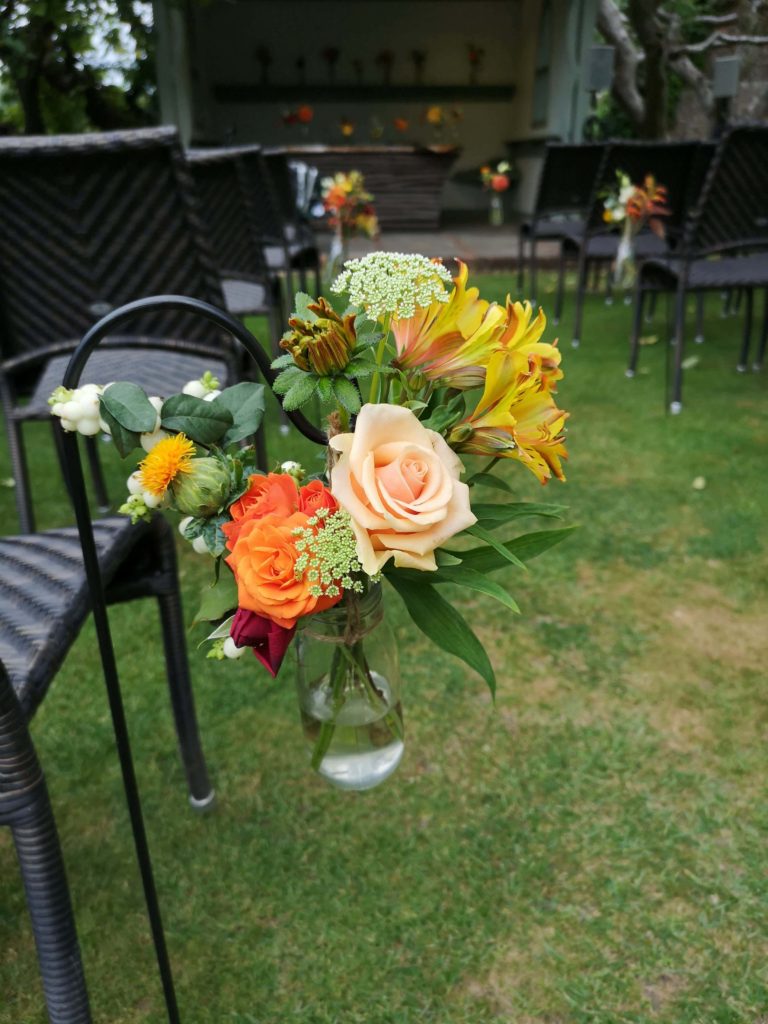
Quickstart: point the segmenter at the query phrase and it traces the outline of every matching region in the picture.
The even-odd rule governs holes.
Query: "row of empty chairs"
[[[534,214],[521,226],[518,279],[523,288],[523,274],[528,270],[528,295],[535,301],[537,289],[537,242],[554,240],[559,246],[558,279],[553,318],[558,323],[563,313],[565,272],[569,263],[576,263],[577,275],[572,341],[580,345],[584,300],[591,270],[601,267],[609,273],[618,247],[618,234],[607,227],[602,218],[605,189],[613,187],[618,169],[626,172],[635,183],[651,172],[668,190],[670,212],[664,240],[645,230],[635,240],[635,253],[639,268],[634,293],[635,305],[627,376],[634,376],[639,356],[639,336],[647,297],[663,291],[675,291],[674,362],[669,399],[672,412],[681,409],[685,336],[686,293],[696,294],[696,340],[702,340],[703,292],[743,289],[745,296],[744,332],[738,362],[740,371],[746,368],[750,348],[754,290],[768,287],[768,128],[762,125],[733,126],[718,142],[614,142],[578,145],[548,144]],[[754,366],[762,366],[768,330],[768,319],[765,315]]]

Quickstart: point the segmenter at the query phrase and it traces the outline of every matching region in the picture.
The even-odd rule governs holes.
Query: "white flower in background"
[[[300,484],[303,480],[306,474],[306,472],[302,466],[297,462],[293,461],[285,461],[280,466],[280,472],[288,475],[294,478],[295,481]]]
[[[431,260],[423,255],[386,252],[374,252],[360,259],[349,260],[344,265],[344,270],[331,285],[332,292],[348,292],[351,305],[362,307],[373,320],[383,319],[387,315],[396,318],[410,318],[418,308],[427,308],[435,301],[447,303],[449,296],[445,286],[453,284],[451,275],[441,262]]]
[[[206,371],[201,378],[187,382],[182,389],[182,393],[188,395],[202,399],[211,400],[208,396],[213,392],[216,392],[215,397],[221,392],[218,391],[220,384],[219,380],[209,371]]]

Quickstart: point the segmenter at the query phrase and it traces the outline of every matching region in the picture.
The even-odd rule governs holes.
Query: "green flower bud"
[[[310,304],[308,308],[317,318],[313,320],[303,320],[293,315],[289,320],[290,331],[283,336],[280,346],[292,355],[296,365],[305,372],[312,371],[321,376],[342,372],[350,361],[351,353],[357,343],[354,322],[355,317],[351,314],[343,318],[332,308],[324,298],[320,297],[316,302]]]
[[[230,475],[227,466],[217,458],[209,457],[192,459],[189,472],[179,473],[170,484],[175,506],[181,513],[195,517],[204,517],[213,515],[223,506],[230,492]]]

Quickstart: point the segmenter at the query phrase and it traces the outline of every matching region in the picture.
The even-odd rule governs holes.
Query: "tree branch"
[[[680,54],[693,54],[702,53],[714,48],[737,45],[768,45],[768,36],[742,35],[733,35],[716,30],[706,39],[698,43],[682,45],[670,51],[670,56],[674,57]]]
[[[637,84],[637,70],[641,60],[641,54],[635,46],[628,32],[624,15],[613,0],[599,0],[597,26],[601,34],[615,49],[615,62],[613,88],[614,95],[635,125],[639,125],[643,122],[645,114],[645,106]]]

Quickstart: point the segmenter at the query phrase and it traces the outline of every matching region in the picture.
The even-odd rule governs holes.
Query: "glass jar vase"
[[[365,790],[375,787],[395,771],[403,755],[403,723],[397,650],[393,634],[385,618],[380,584],[375,584],[364,594],[347,593],[342,601],[332,609],[309,617],[298,627],[294,645],[299,706],[304,733],[310,747],[312,768],[333,785],[346,790]]]

